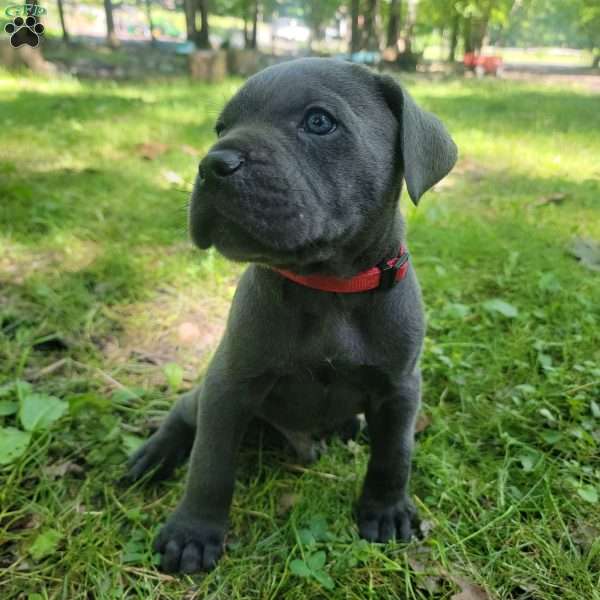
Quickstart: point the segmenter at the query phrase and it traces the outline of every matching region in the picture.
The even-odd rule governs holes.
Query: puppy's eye
[[[325,135],[334,132],[337,126],[335,119],[327,112],[321,109],[312,109],[306,114],[304,121],[304,128],[307,132],[318,135]]]
[[[221,122],[217,122],[215,126],[215,131],[218,137],[220,137],[223,132],[225,128],[225,124]]]

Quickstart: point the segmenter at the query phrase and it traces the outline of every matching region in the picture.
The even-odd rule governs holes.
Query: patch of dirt
[[[77,240],[67,244],[59,250],[35,250],[16,243],[3,243],[0,249],[0,283],[10,283],[16,285],[22,284],[33,274],[51,270],[59,272],[75,272],[86,268],[96,259],[99,253],[98,246],[92,241]]]
[[[465,178],[473,182],[477,182],[485,179],[490,170],[482,164],[468,157],[462,157],[457,163],[449,175],[434,186],[433,191],[438,192],[442,192],[455,186],[458,179]]]
[[[188,290],[185,295],[176,289],[159,289],[152,300],[119,307],[114,313],[123,328],[123,333],[102,342],[102,349],[108,364],[125,368],[129,372],[138,374],[146,385],[162,385],[165,379],[162,368],[165,364],[175,362],[184,370],[184,381],[190,383],[196,381],[218,343],[224,331],[229,305],[228,301],[205,290]]]

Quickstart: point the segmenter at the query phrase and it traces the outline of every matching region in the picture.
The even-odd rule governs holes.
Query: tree
[[[257,34],[258,22],[259,8],[259,4],[258,0],[254,0],[254,3],[252,17],[252,34],[247,45],[248,48],[252,49],[256,49],[257,45]]]
[[[322,39],[323,35],[323,28],[326,23],[333,19],[340,4],[340,0],[311,0],[305,4],[305,18],[311,30],[311,46],[313,41]]]
[[[594,67],[600,63],[600,3],[596,0],[562,0],[558,2],[554,0],[515,0],[507,18],[499,24],[497,19],[492,18],[490,26],[490,36],[494,43],[509,43],[513,45],[542,46],[565,46],[589,49],[592,53]]]
[[[195,34],[196,30],[195,21],[195,11],[194,0],[183,0],[183,6],[185,18],[186,26],[186,36],[188,41],[194,41]]]
[[[401,20],[401,11],[402,5],[401,0],[391,0],[389,11],[386,40],[386,48],[397,48],[399,36]]]
[[[582,4],[578,26],[585,36],[587,41],[587,47],[592,51],[592,67],[597,68],[600,64],[600,4],[595,0],[580,0]]]
[[[210,48],[208,13],[208,0],[197,0],[197,4],[200,14],[201,26],[195,37],[195,43],[198,48],[206,49]]]
[[[351,0],[351,47],[350,49],[352,54],[359,52],[361,48],[361,32],[359,28],[360,6],[360,0]]]
[[[456,51],[458,43],[459,34],[460,30],[460,23],[461,21],[459,12],[455,8],[453,11],[450,27],[450,40],[447,60],[450,62],[454,62],[456,59]]]
[[[154,27],[152,18],[151,7],[151,0],[145,0],[146,11],[147,15],[149,29],[150,31],[150,36],[153,43],[155,40],[154,31]]]
[[[68,43],[69,41],[69,37],[68,32],[66,27],[64,15],[63,0],[57,0],[57,4],[59,16],[59,18],[61,25],[63,42]]]
[[[109,46],[114,47],[118,46],[118,39],[117,39],[114,27],[112,0],[104,0],[104,4],[106,20],[107,40]]]
[[[375,51],[379,50],[379,39],[377,23],[378,5],[378,0],[367,0],[367,8],[364,17],[364,32],[363,43],[367,50],[371,51]]]
[[[183,4],[186,23],[186,29],[187,39],[193,42],[199,48],[206,49],[210,48],[209,28],[208,17],[208,0],[183,0]],[[200,29],[197,28],[197,13],[200,12]]]
[[[462,15],[460,11],[460,2],[456,0],[422,0],[419,4],[417,18],[419,27],[431,30],[437,28],[440,32],[450,29],[450,46],[448,56],[450,62],[454,62],[462,23]]]

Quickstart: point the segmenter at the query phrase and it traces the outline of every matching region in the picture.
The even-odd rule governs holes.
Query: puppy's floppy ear
[[[378,77],[383,95],[389,107],[399,122],[401,156],[405,180],[409,195],[415,205],[423,194],[450,172],[457,159],[457,147],[442,123],[433,115],[419,108],[406,90],[390,76],[384,75]]]

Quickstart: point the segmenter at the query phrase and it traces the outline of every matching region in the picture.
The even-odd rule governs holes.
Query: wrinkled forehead
[[[375,105],[380,101],[374,81],[374,76],[366,69],[341,61],[317,59],[303,59],[268,68],[249,79],[223,110],[222,116],[224,120],[237,121],[268,114],[273,117],[297,114],[311,104],[318,104],[331,110],[362,112],[366,107]]]

